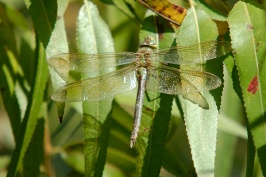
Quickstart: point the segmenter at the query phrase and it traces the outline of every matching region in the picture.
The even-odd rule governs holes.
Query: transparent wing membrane
[[[58,68],[66,70],[72,70],[78,72],[96,72],[100,69],[106,69],[121,65],[123,65],[131,63],[135,61],[136,55],[135,53],[125,52],[123,53],[116,53],[94,54],[89,54],[69,53],[56,55],[48,59],[47,61],[49,65],[55,68]]]
[[[161,49],[157,51],[151,53],[150,56],[152,59],[162,61],[160,62],[175,64],[186,64],[201,63],[224,55],[230,52],[231,50],[231,45],[229,42],[223,41],[210,41],[206,42],[193,45],[187,46],[177,46],[169,48]]]
[[[182,70],[164,66],[159,67],[161,68],[151,67],[149,68],[147,84],[146,85],[146,89],[154,91],[169,94],[175,95],[182,94],[186,94],[198,92],[202,91],[203,89],[207,90],[211,90],[216,88],[220,86],[221,84],[221,80],[216,76],[210,73],[206,72],[198,71]]]
[[[201,71],[185,70],[177,69],[164,65],[168,63],[173,64],[199,64],[226,54],[232,50],[229,42],[219,41],[210,41],[198,44],[187,46],[179,46],[151,51],[146,48],[155,44],[151,38],[141,45],[140,50],[136,53],[127,52],[119,53],[91,54],[82,54],[76,53],[55,55],[47,60],[48,64],[56,69],[60,73],[71,70],[82,73],[94,72],[96,73],[100,70],[111,68],[118,66],[123,66],[122,69],[99,76],[91,78],[85,80],[81,80],[65,86],[56,91],[52,96],[52,99],[56,101],[98,101],[117,95],[117,94],[129,91],[136,87],[136,71],[143,67],[147,67],[148,71],[148,79],[145,87],[150,90],[173,95],[194,93],[199,92],[205,89],[208,90],[215,89],[221,85],[221,79],[210,73]],[[162,64],[156,64],[156,62],[161,62]]]
[[[97,77],[79,81],[65,86],[59,89],[53,93],[52,98],[53,100],[61,102],[69,101],[73,102],[84,101],[98,101],[106,99],[114,96],[121,93],[127,92],[135,88],[137,84],[134,65],[129,67],[126,67],[118,71],[109,73],[105,75]]]
[[[135,62],[136,58],[136,53],[126,52],[116,53],[92,54],[88,54],[72,53],[60,54],[52,57],[47,60],[48,64],[53,67],[67,70],[73,70],[79,72],[95,72],[99,69],[105,69],[110,68],[121,65],[129,64]],[[150,52],[150,56],[151,60],[156,61],[164,62],[165,63],[180,64],[199,63],[219,57],[228,53],[231,51],[231,46],[229,42],[221,41],[210,41],[206,42],[188,46],[177,46],[169,48],[161,49],[154,52]]]

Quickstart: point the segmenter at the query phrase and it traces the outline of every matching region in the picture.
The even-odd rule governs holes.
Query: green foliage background
[[[86,2],[61,0],[55,1],[38,0],[12,1],[7,0],[0,3],[0,87],[1,91],[0,118],[0,176],[117,176],[222,176],[266,176],[266,125],[266,81],[265,61],[266,55],[266,17],[263,3],[252,1],[247,2],[239,1],[194,1],[197,6],[195,14],[200,23],[198,31],[192,30],[203,41],[212,36],[211,19],[216,20],[220,37],[232,43],[233,53],[209,63],[220,66],[214,69],[206,68],[223,79],[224,85],[213,94],[219,109],[219,115],[217,120],[218,113],[201,113],[210,120],[200,123],[187,113],[201,111],[188,104],[186,109],[182,109],[179,101],[186,102],[180,98],[175,100],[173,106],[171,96],[161,95],[159,99],[153,102],[146,102],[143,117],[141,130],[136,149],[130,149],[129,143],[136,92],[134,91],[116,96],[114,100],[103,101],[95,107],[79,103],[56,104],[50,99],[53,89],[59,88],[66,83],[47,65],[46,59],[56,54],[89,50],[93,42],[97,43],[95,53],[128,51],[135,52],[141,39],[148,35],[159,36],[158,31],[148,19],[145,7],[133,0],[111,0],[93,1],[100,14],[91,13],[93,21],[91,25],[98,34],[92,34],[88,25],[84,30],[85,18],[80,16],[79,8]],[[170,47],[175,35],[179,36],[175,43],[181,44],[194,42],[194,33],[188,33],[190,26],[196,22],[188,17],[175,34],[168,22],[151,13],[150,18],[158,19],[168,31],[163,34],[167,39],[158,43],[161,48]],[[248,87],[256,75],[258,79],[258,88],[255,95],[248,92]],[[201,142],[192,140],[199,134],[199,127],[206,131],[208,136]],[[93,110],[102,110],[97,123],[93,118]],[[176,4],[189,8],[189,2],[175,0]],[[154,108],[154,105],[161,105],[155,108],[156,116],[151,116],[150,108]],[[58,115],[64,114],[63,124],[59,124]],[[202,16],[206,17],[204,23],[200,21]],[[151,130],[151,135],[146,131]],[[192,133],[192,137],[186,135]]]

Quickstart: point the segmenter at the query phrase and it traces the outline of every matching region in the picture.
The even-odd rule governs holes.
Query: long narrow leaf
[[[57,3],[56,1],[36,0],[31,0],[29,3],[29,0],[25,0],[27,7],[28,5],[29,11],[33,20],[34,25],[36,32],[38,35],[45,48],[47,47],[48,43],[54,27],[56,21],[57,15]]]
[[[202,94],[208,103],[209,105],[209,109],[204,109],[193,103],[187,100],[183,100],[184,106],[184,113],[186,128],[191,149],[192,153],[192,158],[194,162],[195,169],[199,177],[206,176],[214,176],[214,167],[216,144],[217,127],[218,119],[218,112],[215,100],[212,96],[208,91],[203,90]],[[195,43],[199,43],[204,41],[208,41],[215,40],[218,35],[217,28],[214,22],[212,22],[209,16],[203,11],[194,7],[189,9],[186,17],[183,22],[182,26],[177,30],[177,45],[190,45]],[[191,66],[185,67],[181,65],[181,69],[192,69]],[[200,66],[193,69],[204,70],[204,67]],[[222,71],[221,69],[218,70]]]
[[[101,176],[102,174],[105,162],[107,149],[110,126],[111,114],[110,115],[112,99],[107,99],[107,100],[96,102],[83,102],[83,110],[84,132],[84,139],[85,145],[84,149],[85,157],[85,176]],[[89,1],[85,1],[79,12],[77,23],[77,44],[80,52],[90,54],[110,52],[114,52],[114,49],[111,34],[108,27],[99,15],[99,13],[96,6]],[[85,73],[80,78],[85,79],[92,76]],[[94,68],[100,68],[101,66],[90,66]],[[104,73],[99,73],[93,76],[99,75]],[[90,69],[88,67],[88,72]]]
[[[9,170],[7,176],[9,177],[13,177],[19,174],[19,170],[24,167],[23,166],[23,160],[28,148],[30,142],[34,132],[35,128],[36,127],[39,114],[39,110],[41,110],[41,106],[43,101],[45,88],[46,88],[46,84],[48,76],[48,72],[45,57],[44,49],[41,45],[38,51],[37,59],[38,61],[36,67],[36,77],[32,87],[30,95],[26,112],[21,126],[18,141],[15,149],[13,154]]]
[[[44,129],[45,125],[46,107],[46,103],[43,102],[39,113],[37,122],[36,127],[34,130],[34,132],[30,143],[24,158],[23,161],[23,176],[39,176],[40,174],[40,166],[44,159]]]
[[[59,2],[58,0],[58,9],[57,14],[59,18],[57,20],[54,27],[50,37],[49,42],[46,48],[46,59],[47,59],[55,55],[68,52],[68,44],[67,40],[63,14],[68,4],[68,1],[64,1],[60,0]],[[58,89],[67,84],[67,79],[63,78],[56,72],[54,68],[50,67],[49,68],[49,72],[51,77],[53,89],[54,91]],[[56,103],[58,115],[59,116],[60,122],[62,122],[64,111],[65,103],[60,103],[58,102]]]
[[[228,19],[232,41],[232,47],[235,53],[235,57],[242,93],[238,93],[243,97],[244,104],[248,119],[249,126],[252,136],[248,138],[253,138],[260,162],[263,174],[266,175],[266,162],[265,158],[266,148],[266,89],[265,81],[266,73],[266,67],[265,63],[266,59],[266,15],[265,10],[257,6],[243,2],[238,2],[234,7],[230,13]],[[251,159],[247,164],[249,170],[254,165]],[[250,175],[253,172],[249,172]],[[253,141],[249,141],[249,143]]]

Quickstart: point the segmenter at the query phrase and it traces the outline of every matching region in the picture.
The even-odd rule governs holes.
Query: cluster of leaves
[[[86,102],[67,105],[63,103],[54,103],[50,100],[51,88],[58,89],[67,83],[53,68],[49,68],[52,82],[48,81],[48,68],[46,59],[54,55],[69,52],[65,23],[64,14],[68,5],[68,1],[25,0],[27,12],[15,8],[6,2],[0,4],[0,15],[1,21],[0,34],[0,83],[2,99],[10,121],[16,146],[10,161],[5,161],[3,168],[9,164],[7,176],[38,176],[42,173],[51,176],[99,176],[105,174],[111,176],[154,176],[162,175],[189,176],[243,176],[246,164],[236,160],[244,161],[243,153],[247,155],[246,176],[266,176],[266,162],[265,158],[266,144],[266,111],[266,85],[264,80],[266,73],[266,16],[264,8],[255,2],[213,1],[208,4],[202,1],[191,2],[181,26],[177,29],[173,28],[168,21],[149,11],[145,14],[146,8],[132,0],[125,1],[117,0],[101,0],[115,8],[104,11],[105,5],[97,2],[97,6],[89,1],[84,1],[77,15],[76,40],[78,51],[85,53],[96,53],[115,52],[113,48],[124,49],[121,45],[136,46],[128,50],[136,50],[138,39],[142,40],[146,36],[154,36],[160,49],[174,45],[188,45],[205,41],[216,40],[219,36],[231,42],[234,58],[230,55],[208,62],[206,69],[224,79],[224,86],[211,93],[202,92],[210,107],[207,111],[185,99],[152,92],[146,92],[141,129],[135,150],[128,147],[133,115],[127,112],[127,108],[133,109],[132,95],[91,103]],[[247,152],[239,150],[243,144],[237,142],[239,136],[247,140]],[[56,113],[56,106],[60,118],[64,115],[64,124],[59,125]],[[246,131],[238,122],[245,120],[247,126]],[[111,28],[111,32],[105,22],[101,16],[105,17]],[[175,2],[185,7],[189,6],[184,2]],[[173,98],[179,109],[172,106]],[[121,12],[129,18],[120,18]],[[243,105],[244,113],[238,108]],[[36,33],[31,30],[31,22]],[[80,78],[88,78],[84,73]],[[225,65],[223,72],[222,59]],[[19,7],[24,7],[18,3]]]

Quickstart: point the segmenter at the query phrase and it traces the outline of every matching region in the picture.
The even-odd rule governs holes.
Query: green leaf
[[[9,170],[7,176],[9,177],[13,177],[19,175],[20,171],[23,166],[23,160],[24,158],[34,133],[35,127],[36,127],[43,100],[46,87],[46,84],[48,76],[47,63],[46,65],[44,49],[42,46],[37,46],[38,52],[37,57],[36,55],[37,61],[36,70],[34,83],[32,83],[33,87],[31,89],[30,96],[28,102],[27,109],[22,123],[21,126],[16,147],[12,156],[12,158]]]
[[[230,29],[230,35],[232,39],[232,47],[234,50],[236,65],[238,72],[240,84],[243,93],[239,93],[243,98],[246,114],[247,112],[248,123],[258,155],[263,174],[266,175],[265,157],[266,149],[266,110],[266,84],[265,86],[266,68],[265,62],[266,56],[266,15],[265,10],[254,5],[240,1],[237,3],[229,14],[228,21]],[[248,163],[248,169],[255,164]]]
[[[137,164],[137,176],[159,176],[162,162],[164,148],[166,139],[168,132],[171,114],[173,95],[168,95],[150,91],[146,91],[146,96],[144,100],[144,104],[142,112],[142,117],[140,130],[136,145],[138,153]],[[152,11],[147,11],[144,21],[143,27],[140,33],[140,41],[143,41],[144,37],[151,36],[157,41],[158,49],[162,48],[171,47],[173,43],[174,39],[174,35],[173,30],[167,21],[151,12]]]
[[[192,157],[194,164],[196,172],[199,177],[204,176],[214,176],[214,164],[215,160],[216,140],[217,134],[218,112],[217,108],[216,103],[212,95],[207,91],[203,89],[202,95],[193,95],[199,98],[203,96],[206,100],[209,105],[209,109],[204,109],[193,103],[187,100],[183,100],[184,113],[186,128],[191,149]],[[183,22],[182,26],[176,31],[177,37],[177,45],[191,45],[196,43],[200,43],[205,41],[209,41],[216,40],[218,33],[217,28],[215,24],[211,19],[204,11],[194,7],[193,7],[188,10],[187,15]],[[204,71],[204,67],[200,64],[197,68],[193,68],[195,69]],[[181,65],[180,68],[183,69],[191,69],[191,66],[187,66],[185,67]],[[218,68],[222,68],[222,65],[221,66]]]
[[[255,161],[255,156],[257,157],[256,152],[256,148],[254,144],[254,142],[250,129],[248,129],[248,139],[247,156],[247,160],[248,164],[247,162],[246,176],[249,177],[253,177],[254,170],[254,166],[257,164],[259,164],[258,162],[258,158],[256,158],[256,160]]]
[[[63,18],[63,16],[65,12],[67,7],[68,7],[69,1],[70,0],[57,0],[58,7],[57,14],[58,17]]]
[[[0,31],[2,35],[1,36],[1,41],[0,41],[2,45],[4,45],[9,49],[7,50],[11,50],[13,54],[14,55],[16,56],[17,55],[17,51],[15,37],[11,26],[9,21],[7,12],[6,7],[2,4],[0,4],[0,8],[1,8],[0,12],[1,22],[1,26]]]
[[[127,1],[115,0],[100,0],[103,1],[105,3],[114,5],[116,7],[127,16],[132,20],[136,22],[138,25],[142,22],[141,21],[138,16],[137,12],[135,12],[135,10],[130,3],[126,2]]]
[[[245,127],[226,116],[227,115],[220,114],[219,117],[219,128],[220,130],[232,135],[245,139],[247,139],[247,132]]]
[[[83,102],[83,110],[84,132],[84,139],[85,145],[84,149],[85,157],[85,176],[101,176],[102,174],[105,162],[110,128],[111,114],[111,108],[112,98],[97,102]],[[108,27],[99,15],[99,13],[96,6],[89,1],[84,1],[84,5],[80,9],[77,22],[77,45],[81,53],[85,53],[92,54],[99,53],[114,52],[112,37]],[[84,73],[83,72],[81,78],[85,79],[89,77],[94,77],[98,75],[105,74],[100,72],[94,76]],[[90,67],[98,67],[100,71],[101,66],[92,66]]]
[[[45,129],[44,131],[45,125],[46,105],[47,104],[43,103],[42,106],[39,117],[37,121],[37,124],[35,129],[30,143],[24,158],[23,161],[23,176],[39,176],[40,174],[40,166],[44,159],[44,135]]]
[[[64,53],[68,53],[68,45],[63,15],[65,9],[66,9],[68,1],[64,1],[60,0],[59,2],[58,0],[58,16],[61,18],[58,18],[56,22],[53,30],[50,37],[49,42],[46,48],[46,58],[48,59],[53,56],[59,54]],[[66,85],[68,80],[61,75],[53,68],[49,66],[49,72],[51,77],[53,90],[55,91],[65,85]],[[56,102],[57,109],[58,113],[59,121],[62,122],[64,111],[65,103],[60,102]]]
[[[57,5],[56,1],[36,0],[31,0],[30,5],[28,8],[32,18],[35,30],[41,41],[46,49],[47,46],[56,21],[57,17]],[[29,4],[29,2],[25,2],[28,4]]]
[[[129,174],[132,173],[134,173],[134,166],[136,162],[134,157],[133,157],[129,155],[125,151],[119,150],[121,149],[108,148],[108,156],[107,158],[109,163],[111,163],[118,166],[122,169]],[[118,159],[120,160],[117,160]]]
[[[113,135],[109,138],[113,138],[113,141],[110,141],[109,146],[121,149],[121,151],[128,151],[128,150],[132,151],[133,150],[129,147],[130,139],[130,135],[132,127],[132,116],[127,113],[124,109],[125,109],[124,106],[127,106],[125,102],[121,102],[121,104],[123,103],[123,107],[118,104],[116,100],[117,100],[117,96],[114,102],[113,100],[112,107],[112,124],[111,135]]]
[[[226,6],[225,2],[221,1],[211,1],[209,2],[201,0],[197,0],[195,1],[199,7],[200,8],[206,12],[212,19],[220,21],[226,21],[226,17],[228,12],[228,8],[230,8]]]
[[[107,161],[113,165],[118,167],[129,175],[134,174],[135,170],[136,157],[135,150],[131,148],[130,148],[129,144],[130,142],[130,137],[132,126],[132,116],[124,110],[128,105],[125,104],[125,102],[120,102],[124,105],[120,105],[116,102],[117,98],[112,102],[112,124],[110,134],[110,138],[108,148],[108,152]],[[121,95],[121,97],[125,97],[123,96]]]
[[[188,139],[187,138],[185,126],[183,120],[177,117],[173,117],[171,121],[171,126],[175,131],[174,133],[170,138],[168,134],[168,139],[165,149],[163,161],[163,168],[174,175],[177,176],[183,177],[196,176],[193,165],[193,163],[191,155],[191,151],[189,145]],[[170,130],[169,133],[170,135]]]
[[[215,170],[215,177],[220,177],[229,176],[232,172],[232,167],[235,161],[234,157],[238,150],[237,146],[239,141],[239,137],[247,139],[247,134],[246,127],[243,127],[241,124],[243,121],[244,114],[242,109],[243,107],[237,95],[233,89],[232,79],[230,74],[231,74],[234,63],[233,58],[229,58],[224,61],[227,70],[225,70],[224,75],[224,86],[221,106],[220,113],[218,120],[218,133],[217,146],[215,162],[216,167]],[[240,156],[244,157],[242,153]]]

